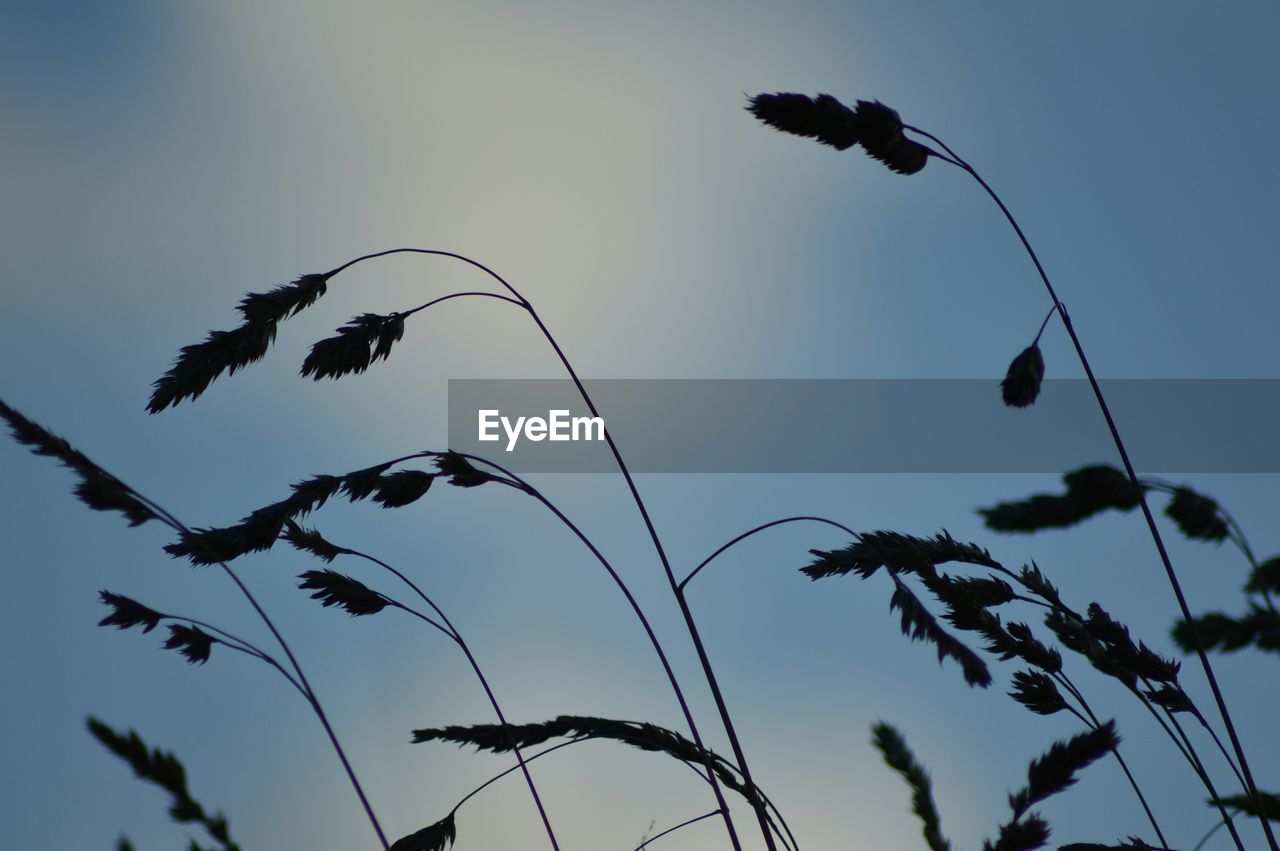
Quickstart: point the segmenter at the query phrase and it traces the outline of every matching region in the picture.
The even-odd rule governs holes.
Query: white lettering
[[[604,423],[603,417],[574,417],[572,423],[572,440],[577,441],[581,440],[590,441],[594,440],[601,441],[605,440]],[[579,427],[581,426],[584,436],[579,436]],[[592,429],[595,429],[596,436],[592,437]]]
[[[490,409],[486,410],[479,410],[478,441],[498,441],[500,436],[496,433],[491,433],[491,430],[498,428],[499,424],[496,418],[500,412],[495,409]]]
[[[507,452],[513,451],[521,430],[527,418],[521,417],[517,418],[513,427],[509,419],[505,417],[501,417],[501,421],[508,438]]]
[[[571,439],[569,431],[570,422],[568,410],[558,409],[549,412],[550,420],[550,440],[555,441],[567,441]]]
[[[498,409],[479,409],[477,440],[484,442],[496,442],[502,439],[499,428],[506,438],[505,452],[513,452],[521,437],[536,442],[545,440],[558,441],[605,441],[605,425],[602,417],[573,417],[568,409],[549,410],[547,418],[537,417],[504,417]]]

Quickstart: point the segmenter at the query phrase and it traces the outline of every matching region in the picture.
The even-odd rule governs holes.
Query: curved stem
[[[518,765],[523,774],[540,816],[552,847],[558,850],[559,846],[545,809],[524,757],[516,744],[508,722],[484,674],[466,642],[459,638],[458,643],[474,672],[503,728],[509,737]]]
[[[536,499],[552,512],[587,548],[608,573],[623,594],[642,625],[658,657],[689,727],[691,736],[698,748],[707,755],[706,778],[724,814],[735,849],[741,849],[728,816],[728,806],[710,760],[710,753],[704,745],[674,671],[656,634],[639,604],[627,585],[604,555],[577,525],[543,494],[525,480],[501,465],[483,457],[465,453],[458,453],[462,458],[487,466],[502,475],[494,481],[506,484]],[[362,557],[387,569],[416,591],[437,612],[453,633],[452,637],[462,646],[461,637],[441,609],[401,572],[376,557],[354,550],[339,547],[346,554]],[[447,453],[428,450],[401,456],[384,463],[389,466],[417,459],[441,457]]]
[[[1260,565],[1243,529],[1230,511],[1215,500],[1215,509],[1229,527],[1229,538],[1244,557],[1252,570],[1257,571]],[[1149,486],[1153,489],[1169,494],[1174,494],[1180,489],[1177,484],[1158,477],[1149,477],[1143,480],[1143,484]],[[1274,614],[1280,615],[1280,609],[1278,609],[1270,591],[1264,587],[1260,592],[1268,609]]]
[[[702,740],[686,698],[663,648],[646,615],[627,585],[612,565],[591,540],[563,511],[529,483],[510,471],[491,461],[470,455],[464,457],[482,462],[517,482],[522,490],[537,500],[555,515],[587,548],[606,571],[623,594],[642,626],[659,660],[682,712],[694,743],[706,757],[707,778],[723,816],[734,848],[742,850],[729,814],[729,809],[719,782],[716,778],[709,752]]]
[[[1222,827],[1227,823],[1220,820],[1211,828],[1206,832],[1191,850],[1192,851],[1200,851],[1212,836]]]
[[[506,769],[485,781],[462,798],[451,810],[451,814],[456,813],[466,802],[489,786],[519,769],[518,765]],[[596,735],[585,735],[553,745],[526,758],[526,764],[565,747],[583,742],[604,739],[604,737]],[[698,767],[682,759],[678,761],[690,768],[702,781],[707,782],[707,778]]]
[[[421,255],[440,256],[459,260],[481,270],[500,283],[523,306],[527,307],[528,303],[514,288],[488,267],[474,260],[456,253],[440,250],[413,248],[396,248],[363,255],[345,263],[327,273],[326,277],[331,278],[351,267],[365,261],[391,255],[408,253]]]
[[[520,766],[513,766],[488,779],[463,797],[450,811],[450,815],[456,814],[458,810],[472,798],[491,785],[515,771]],[[602,738],[597,736],[584,736],[553,745],[528,757],[524,762],[528,763],[566,747],[583,742]],[[703,815],[680,824],[654,836],[638,847],[641,848],[660,837],[697,821],[720,814],[720,810],[714,810]],[[690,765],[701,778],[701,773],[694,767]]]
[[[793,516],[765,523],[755,527],[735,537],[723,545],[706,558],[685,577],[677,586],[682,593],[686,585],[704,568],[713,560],[738,543],[760,532],[779,525],[805,521],[824,524],[835,527],[856,538],[858,534],[846,526],[830,519],[817,516]]]
[[[1190,738],[1178,720],[1175,714],[1166,709],[1165,714],[1181,738],[1187,749],[1195,758],[1195,765],[1198,769],[1202,782],[1209,794],[1211,800],[1217,808],[1222,819],[1238,848],[1242,846],[1232,815],[1228,812],[1226,805],[1222,802],[1211,778],[1195,750]],[[1238,779],[1240,775],[1228,758],[1229,762]]]
[[[1227,763],[1235,774],[1238,780],[1244,785],[1244,781],[1238,768],[1227,751],[1219,737],[1197,708],[1193,713],[1196,718],[1208,733]]]
[[[1120,752],[1118,747],[1113,747],[1111,751],[1126,777],[1159,840],[1161,845],[1167,847],[1168,843],[1145,796]],[[1065,673],[1058,672],[1059,681],[1064,683],[1075,697],[1089,718],[1084,719],[1086,726],[1092,729],[1099,726],[1099,720],[1081,693],[1070,680]]]
[[[741,744],[700,634],[684,594],[677,582],[670,562],[649,512],[630,471],[610,431],[605,428],[605,440],[624,479],[658,556],[689,633],[726,733],[736,762],[749,788],[756,788]],[[561,361],[592,416],[600,417],[600,413],[569,360],[534,308],[526,301],[529,313]],[[752,807],[768,851],[777,851],[768,822],[768,817],[763,805],[758,802]],[[727,806],[721,800],[721,806],[736,849],[739,845],[731,827]]]
[[[449,814],[455,814],[466,802],[489,786],[520,768],[520,766],[516,765],[504,770],[481,784],[466,795],[453,807]],[[526,764],[560,749],[595,737],[588,736],[559,743],[543,750],[524,759]]]
[[[685,827],[720,814],[720,810],[713,810],[680,823],[663,831],[644,841],[640,845],[636,847],[635,851],[640,851],[658,839]]]
[[[1054,313],[1064,308],[1059,302],[1055,302],[1045,317],[1037,333],[1032,345],[1037,345],[1047,326]]]
[[[183,621],[208,630],[222,637],[221,640],[215,636],[215,641],[227,647],[247,654],[264,662],[274,668],[306,699],[307,693],[296,679],[284,669],[276,659],[250,642],[218,627],[198,619],[177,615],[161,613],[161,617],[165,619]]]
[[[387,595],[375,591],[374,593],[391,607],[397,608],[419,619],[428,624],[456,643],[457,637],[445,627],[429,616],[422,613],[402,603]]]
[[[461,297],[486,297],[496,299],[524,307],[524,303],[510,297],[495,293],[477,291],[473,292],[459,292],[446,295],[432,300],[417,307],[397,313],[401,318],[405,318],[442,302]]]
[[[509,724],[493,691],[465,640],[444,612],[420,587],[401,572],[381,559],[359,551],[342,548],[346,554],[360,557],[380,566],[394,575],[410,588],[431,607],[443,622],[444,626],[427,616],[396,601],[386,598],[395,606],[427,622],[451,639],[461,649],[486,695],[494,712],[507,736],[518,764],[512,770],[517,768],[521,770],[552,847],[558,851],[558,843],[540,795],[527,766],[527,762],[515,740]]]
[[[304,692],[305,697],[323,728],[384,850],[391,850],[382,828],[327,715],[315,692],[288,644],[258,601],[233,569],[223,561],[217,560],[217,564],[234,583],[282,648]],[[201,540],[194,532],[165,509],[129,487],[131,493],[179,531],[191,536],[195,540]],[[207,552],[211,557],[217,554]]]
[[[676,580],[671,565],[646,505],[624,460],[610,432],[605,429],[605,440],[624,479],[651,539],[687,627],[736,760],[747,782],[754,787],[741,745],[692,613]],[[433,249],[399,248],[364,255],[339,266],[327,275],[332,277],[362,261],[402,253],[439,256],[460,260],[484,272],[496,281],[523,305],[561,362],[593,417],[600,417],[599,412],[572,364],[531,303],[503,278],[487,266],[457,253]],[[753,808],[768,851],[777,851],[768,823],[767,814],[761,804]],[[731,816],[717,785],[717,796],[734,851],[742,851]],[[699,735],[691,715],[687,714],[691,734],[697,739]]]
[[[915,127],[907,127],[942,146],[985,191],[998,206],[1015,232],[1033,263],[1060,317],[1087,377],[1100,410],[1105,420],[1128,477],[1138,488],[1139,504],[1183,618],[1187,622],[1194,641],[1196,651],[1245,780],[1245,790],[1257,805],[1261,803],[1248,761],[1204,645],[1198,633],[1182,588],[1126,447],[1066,309],[1062,305],[1039,259],[1015,218],[998,195],[976,170],[935,136]],[[1268,819],[1259,817],[1271,851],[1280,851]]]

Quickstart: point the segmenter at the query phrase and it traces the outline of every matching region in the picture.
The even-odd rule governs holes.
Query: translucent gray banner
[[[585,382],[610,435],[619,444],[632,471],[642,473],[1058,473],[1089,463],[1118,463],[1118,455],[1086,380],[1048,380],[1034,406],[1015,410],[1002,405],[998,380],[595,379]],[[1143,473],[1280,473],[1280,380],[1175,380],[1119,379],[1100,382],[1136,468]],[[448,391],[449,448],[490,458],[518,473],[616,473],[608,448],[571,381],[451,379]]]

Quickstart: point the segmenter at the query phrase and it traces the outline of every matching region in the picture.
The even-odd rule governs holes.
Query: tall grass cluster
[[[1080,730],[1065,740],[1046,742],[1009,795],[1007,817],[992,827],[983,851],[1029,851],[1065,838],[1062,848],[1200,849],[1217,836],[1246,851],[1238,823],[1257,819],[1270,851],[1279,851],[1270,820],[1280,817],[1280,798],[1259,788],[1252,752],[1240,736],[1210,654],[1241,650],[1280,651],[1280,557],[1259,558],[1235,518],[1212,498],[1182,484],[1138,474],[1067,310],[1016,219],[984,178],[938,136],[904,122],[896,111],[874,100],[848,106],[832,96],[778,93],[750,97],[749,113],[772,128],[842,150],[859,149],[900,176],[917,176],[933,163],[967,173],[1005,215],[1048,296],[1047,314],[1027,317],[1028,346],[1013,356],[993,403],[1022,409],[1036,403],[1046,370],[1039,342],[1055,320],[1071,342],[1114,443],[1119,466],[1090,463],[1064,474],[1062,491],[1017,498],[980,510],[990,531],[1013,536],[1073,527],[1105,512],[1137,513],[1156,551],[1177,606],[1170,634],[1182,663],[1159,637],[1139,637],[1100,601],[1067,599],[1038,564],[1004,564],[981,543],[958,540],[945,531],[929,534],[863,529],[827,516],[782,517],[738,534],[687,573],[676,569],[621,448],[607,431],[604,436],[683,622],[683,635],[660,634],[607,553],[534,483],[493,460],[444,448],[370,457],[363,469],[310,475],[288,485],[228,527],[190,525],[29,417],[0,400],[0,413],[17,441],[65,466],[76,478],[75,493],[91,509],[119,513],[131,527],[157,523],[172,532],[168,555],[223,574],[271,640],[258,643],[193,611],[163,611],[111,589],[100,590],[104,628],[164,635],[163,647],[197,666],[237,658],[268,666],[310,714],[344,774],[375,846],[387,851],[437,851],[466,844],[466,814],[483,806],[483,791],[511,774],[523,782],[544,831],[520,846],[561,848],[554,824],[572,816],[545,807],[536,778],[537,761],[577,743],[600,739],[678,761],[698,777],[706,802],[680,824],[653,826],[634,848],[659,846],[664,836],[710,819],[721,827],[720,847],[799,851],[805,825],[790,823],[748,764],[751,743],[740,736],[687,594],[688,585],[726,551],[782,524],[818,524],[838,529],[849,542],[793,566],[812,583],[854,579],[877,583],[905,638],[929,646],[944,670],[972,689],[1000,688],[1029,713],[1071,716]],[[330,540],[314,523],[330,503],[368,501],[392,511],[448,496],[442,489],[511,488],[564,526],[606,573],[650,644],[684,722],[677,730],[638,720],[568,714],[522,723],[486,674],[459,626],[433,598],[423,578],[349,542]],[[453,802],[440,801],[436,819],[406,836],[388,836],[330,718],[287,637],[233,565],[241,557],[283,544],[315,559],[315,566],[297,576],[300,597],[355,617],[410,617],[463,655],[493,714],[475,723],[408,731],[414,744],[447,743],[511,756],[511,766]],[[470,265],[485,286],[442,295],[391,314],[361,313],[313,345],[300,366],[301,376],[320,382],[362,373],[391,357],[415,315],[451,299],[487,299],[524,314],[558,358],[592,416],[601,416],[579,374],[534,304],[498,273],[472,258],[438,249],[396,248],[356,257],[333,268],[241,299],[238,324],[185,347],[154,385],[148,408],[153,415],[199,399],[219,377],[234,375],[270,354],[280,324],[316,307],[329,289],[385,256],[407,254]],[[1200,782],[1217,822],[1204,838],[1167,835],[1159,817],[1171,804],[1148,795],[1130,768],[1117,722],[1098,715],[1076,676],[1088,667],[1143,708],[1152,727],[1169,740],[1170,759]],[[239,851],[228,817],[195,800],[178,757],[147,744],[140,735],[90,718],[88,731],[139,776],[169,794],[171,819],[191,828],[190,848]],[[1115,760],[1127,778],[1144,831],[1131,837],[1094,837],[1088,824],[1050,826],[1041,805],[1071,787],[1099,760]],[[1191,540],[1233,544],[1248,568],[1242,613],[1195,612],[1162,538],[1171,528]],[[871,745],[906,785],[925,848],[951,851],[928,771],[895,725],[879,721],[871,730]],[[676,675],[665,647],[676,640],[691,643],[703,681],[689,684]],[[696,714],[686,691],[705,687],[715,712]],[[708,748],[704,729],[729,743],[724,754]]]

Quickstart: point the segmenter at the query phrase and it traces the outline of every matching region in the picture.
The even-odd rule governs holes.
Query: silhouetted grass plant
[[[217,566],[232,581],[279,646],[280,656],[222,628],[184,614],[165,613],[115,591],[99,592],[108,612],[99,625],[147,633],[166,628],[164,646],[200,666],[227,649],[269,665],[305,700],[327,735],[383,850],[441,851],[455,843],[459,810],[492,784],[520,770],[553,850],[560,847],[529,765],[567,746],[595,740],[618,743],[673,759],[694,772],[707,787],[715,807],[641,839],[639,849],[689,825],[718,817],[734,850],[744,848],[725,790],[745,802],[769,851],[799,851],[800,843],[780,811],[756,783],[687,598],[687,585],[725,551],[770,528],[801,522],[832,526],[850,537],[843,548],[811,551],[814,559],[800,570],[813,582],[851,577],[884,585],[906,637],[931,645],[942,665],[956,665],[968,687],[987,688],[996,683],[995,665],[1014,661],[1009,696],[1039,717],[1068,713],[1082,729],[1030,761],[1025,783],[1008,797],[1009,816],[983,845],[984,851],[1029,851],[1049,843],[1051,826],[1036,809],[1077,782],[1079,773],[1101,758],[1116,759],[1159,846],[1133,836],[1112,845],[1077,843],[1063,849],[1171,849],[1154,809],[1121,753],[1115,721],[1100,719],[1071,675],[1082,664],[1101,673],[1139,704],[1200,782],[1239,851],[1245,850],[1232,816],[1243,813],[1259,818],[1272,851],[1278,851],[1268,820],[1280,817],[1280,797],[1258,790],[1207,653],[1246,648],[1280,653],[1280,618],[1271,595],[1280,592],[1280,557],[1259,561],[1236,521],[1211,498],[1181,484],[1138,477],[1065,308],[1017,222],[983,178],[938,137],[903,122],[896,111],[874,100],[847,107],[832,96],[779,93],[751,97],[748,110],[767,125],[842,150],[858,147],[899,175],[917,175],[935,158],[971,175],[999,206],[1027,251],[1053,303],[1031,343],[1014,357],[1001,384],[1001,399],[1012,408],[1035,404],[1046,370],[1039,342],[1055,313],[1071,339],[1124,466],[1085,466],[1064,476],[1065,491],[1003,503],[981,511],[988,527],[1000,533],[1028,533],[1071,527],[1105,511],[1141,510],[1181,612],[1172,637],[1181,650],[1199,657],[1229,748],[1181,681],[1181,664],[1148,646],[1097,602],[1073,609],[1035,562],[1010,569],[979,544],[958,541],[944,530],[927,538],[886,530],[861,532],[829,518],[807,515],[771,520],[733,538],[679,579],[613,435],[604,433],[683,618],[731,752],[723,756],[706,747],[681,682],[644,610],[609,559],[585,531],[530,482],[490,460],[445,449],[414,452],[344,474],[315,475],[297,482],[282,499],[252,510],[232,526],[192,528],[2,401],[0,411],[16,439],[37,454],[54,458],[77,475],[76,495],[93,510],[119,512],[132,527],[156,520],[176,533],[164,550],[197,566]],[[685,732],[639,722],[568,714],[538,723],[511,723],[459,628],[406,571],[362,550],[335,543],[302,522],[339,498],[399,510],[427,497],[438,478],[457,488],[510,487],[547,509],[590,552],[623,596],[655,652],[685,722]],[[514,756],[516,763],[466,794],[437,821],[390,843],[315,693],[285,638],[229,563],[247,554],[271,550],[281,540],[325,565],[299,574],[298,588],[320,604],[363,619],[396,610],[423,622],[463,652],[498,722],[413,730],[414,743],[447,742]],[[300,373],[316,381],[360,374],[391,355],[413,315],[455,298],[495,299],[525,312],[557,356],[593,417],[600,413],[568,358],[532,304],[497,273],[475,260],[443,250],[403,248],[377,252],[241,300],[239,325],[181,349],[171,368],[155,382],[148,410],[155,414],[204,394],[214,382],[267,356],[280,324],[318,303],[338,275],[384,256],[410,254],[458,260],[484,273],[500,291],[452,292],[401,312],[358,315],[310,348]],[[1166,516],[1190,539],[1234,543],[1249,563],[1246,613],[1191,615],[1146,495],[1167,494]],[[209,813],[188,794],[183,766],[173,757],[91,718],[90,731],[139,775],[170,793],[174,820],[201,827],[222,851],[238,851],[224,816]],[[928,773],[895,727],[882,721],[872,727],[872,744],[907,785],[929,851],[951,851]],[[1209,738],[1241,790],[1223,795],[1181,719],[1188,718]],[[402,600],[386,584],[333,567],[338,560],[374,568],[410,594]],[[1033,611],[1039,622],[1012,612]]]

